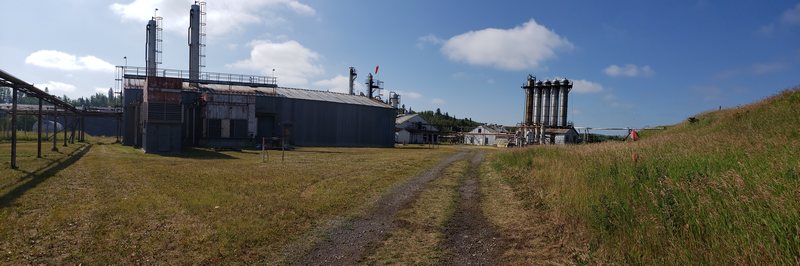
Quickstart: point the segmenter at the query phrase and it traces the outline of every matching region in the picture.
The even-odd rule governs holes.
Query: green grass
[[[574,247],[588,247],[588,260],[594,262],[648,264],[796,264],[800,259],[800,144],[800,91],[795,89],[748,106],[699,114],[697,123],[681,123],[661,132],[646,132],[640,142],[608,143],[563,147],[540,147],[500,154],[494,164],[494,169],[513,190],[529,211],[545,211],[556,223],[566,227],[565,233]]]
[[[432,166],[456,149],[444,146],[437,149],[303,148],[286,152],[286,161],[280,162],[280,151],[270,151],[270,162],[262,163],[258,152],[215,152],[207,150],[194,150],[179,156],[165,156],[146,154],[132,148],[109,143],[114,139],[90,138],[84,149],[78,144],[60,148],[63,153],[51,153],[47,147],[46,159],[35,159],[35,143],[20,143],[20,170],[8,169],[9,143],[0,144],[0,206],[0,264],[93,264],[142,263],[197,264],[244,263],[248,264],[281,263],[306,246],[311,233],[328,226],[329,221],[356,215],[393,186]]]

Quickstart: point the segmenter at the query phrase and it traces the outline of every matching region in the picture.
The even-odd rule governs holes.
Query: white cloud
[[[572,91],[578,93],[594,93],[599,92],[604,90],[603,86],[599,84],[585,80],[572,80],[573,84],[573,88]]]
[[[74,55],[59,51],[53,50],[40,50],[30,54],[25,60],[26,64],[47,68],[51,68],[69,71],[80,70],[85,70],[107,72],[114,72],[115,66],[101,59],[91,55],[87,56],[78,57]]]
[[[229,0],[225,1],[207,1],[207,15],[208,33],[212,35],[220,35],[228,32],[242,29],[246,25],[261,23],[266,24],[276,24],[285,23],[286,19],[279,15],[277,9],[287,9],[297,14],[309,16],[316,16],[316,10],[310,6],[295,0]],[[126,4],[122,3],[115,3],[109,6],[112,11],[126,20],[145,22],[154,15],[154,10],[158,7],[158,16],[164,17],[165,29],[178,33],[185,33],[188,26],[190,6],[194,1],[158,0],[134,0]]]
[[[416,92],[410,91],[398,91],[396,92],[402,96],[400,97],[403,97],[409,99],[418,99],[422,98],[422,94]]]
[[[262,73],[260,74],[271,76],[273,68],[281,86],[304,86],[308,84],[309,78],[323,73],[323,67],[315,62],[320,58],[317,53],[305,47],[296,41],[289,41],[278,43],[265,40],[257,40],[248,44],[252,47],[250,58],[226,65],[228,67],[253,70]]]
[[[573,46],[569,41],[531,19],[531,20],[519,26],[509,29],[503,29],[489,28],[476,31],[472,31],[455,36],[445,42],[441,50],[448,58],[454,61],[477,65],[491,66],[499,69],[510,70],[520,70],[539,67],[545,60],[555,57],[558,50],[571,49]]]
[[[433,98],[431,101],[431,103],[437,105],[441,105],[446,104],[446,101],[442,99],[438,98]]]
[[[417,43],[417,47],[421,49],[423,49],[424,48],[426,44],[435,45],[439,45],[445,42],[444,41],[444,40],[432,34],[427,34],[429,35],[422,36],[418,38]]]
[[[647,65],[640,67],[634,64],[628,64],[624,66],[611,65],[604,69],[605,74],[612,77],[637,77],[641,76],[648,77],[654,75],[655,73],[650,66]]]
[[[38,88],[43,89],[47,88],[50,94],[58,96],[62,94],[71,93],[76,90],[76,86],[70,84],[54,81],[51,81],[43,83],[39,83],[33,84]]]
[[[792,8],[783,12],[781,16],[781,22],[788,25],[796,25],[800,24],[800,3],[799,3]]]
[[[345,93],[349,93],[349,77],[341,75],[337,75],[330,79],[325,80],[321,80],[314,82],[314,85],[319,87],[321,89],[326,89],[335,92]],[[358,84],[357,81],[354,85]]]

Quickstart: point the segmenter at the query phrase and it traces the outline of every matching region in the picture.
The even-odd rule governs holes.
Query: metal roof
[[[364,96],[352,95],[334,92],[315,90],[292,88],[279,87],[275,88],[271,87],[265,87],[219,84],[199,84],[200,88],[217,93],[250,94],[257,96],[263,96],[284,97],[286,98],[351,104],[387,108],[393,108],[389,105],[380,101],[370,99]],[[126,79],[125,88],[143,88],[145,83],[145,79]],[[183,90],[197,90],[197,88],[188,82],[183,82]]]

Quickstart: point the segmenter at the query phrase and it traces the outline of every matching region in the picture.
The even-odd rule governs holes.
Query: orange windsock
[[[630,134],[630,138],[634,141],[638,141],[639,137],[638,138],[638,134],[636,130],[632,130]]]

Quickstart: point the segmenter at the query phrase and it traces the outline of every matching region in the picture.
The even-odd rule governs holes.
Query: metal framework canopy
[[[1,69],[0,70],[0,87],[7,87],[21,91],[27,95],[36,97],[41,99],[52,104],[57,107],[78,114],[80,111],[73,106],[67,103],[55,96],[49,94],[31,84],[28,83],[16,77]]]

